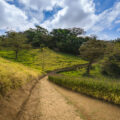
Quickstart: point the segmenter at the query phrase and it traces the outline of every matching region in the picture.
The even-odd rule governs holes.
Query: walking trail
[[[0,102],[0,120],[120,120],[120,107],[95,99],[76,93],[58,86],[48,81],[48,77],[44,77],[44,78],[38,81],[34,81],[29,84],[20,90],[17,91],[10,96]]]
[[[55,89],[47,80],[47,77],[46,77],[39,81],[39,82],[36,86],[36,87],[32,92],[32,94],[24,109],[24,110],[21,111],[17,117],[16,120],[82,120],[77,112],[75,107],[67,103],[67,100],[58,92]]]

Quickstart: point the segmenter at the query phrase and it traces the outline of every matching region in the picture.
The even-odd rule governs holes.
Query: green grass
[[[78,69],[74,71],[62,72],[61,74],[72,77],[74,76],[75,77],[86,77],[88,76],[85,76],[86,70],[86,68],[81,68],[83,69]],[[92,67],[91,71],[90,72],[90,76],[89,77],[106,77],[101,74],[100,64],[96,63],[98,64],[94,64]]]
[[[83,60],[82,60],[78,57],[66,54],[55,52],[47,48],[44,51],[45,67],[45,71],[49,71],[54,70],[60,68],[69,67],[73,65],[79,64],[83,64],[87,62]],[[41,61],[42,57],[42,53],[41,53],[40,49],[32,49],[30,50],[22,51],[19,53],[17,62],[19,62],[27,66],[37,69],[41,72],[41,67],[42,63]],[[14,57],[15,59],[14,51],[0,51],[0,56],[10,60],[15,61],[15,60]]]
[[[32,80],[38,79],[41,74],[41,73],[34,69],[29,68],[24,66],[24,65],[17,63],[6,60],[2,58],[0,58],[0,96],[4,96],[5,95],[12,89],[16,89],[20,87],[28,82]]]
[[[44,55],[45,71],[42,71],[42,59],[43,53],[39,50],[41,49],[32,49],[28,50],[20,51],[18,55],[18,60],[15,60],[15,55],[14,51],[0,50],[0,95],[4,95],[12,89],[15,89],[21,86],[31,80],[36,79],[45,72],[47,71],[51,71],[57,69],[67,67],[78,64],[83,64],[87,62],[82,60],[78,57],[76,57],[71,55],[60,53],[55,52],[47,48],[45,49],[44,50]],[[4,60],[7,59],[9,60]],[[6,59],[3,59],[4,58]]]
[[[103,100],[111,102],[115,104],[120,104],[120,82],[118,81],[115,80],[117,79],[111,79],[113,78],[107,80],[106,77],[101,79],[101,78],[83,77],[76,78],[76,77],[60,75],[50,75],[49,78],[49,80],[59,85],[72,90],[75,91],[82,93],[86,95],[88,95],[99,99],[103,99]]]
[[[86,95],[88,95],[97,98],[105,100],[116,104],[120,104],[120,79],[118,78],[114,78],[102,75],[101,70],[100,63],[96,63],[98,64],[94,64],[90,72],[90,76],[86,76],[86,68],[79,69],[75,71],[62,72],[61,74],[53,76],[49,76],[49,80],[57,84],[69,89],[82,93]]]

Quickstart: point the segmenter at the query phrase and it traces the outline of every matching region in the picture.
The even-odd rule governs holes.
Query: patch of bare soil
[[[31,94],[30,92],[37,82],[35,79],[34,81],[32,81],[21,88],[17,90],[12,91],[5,97],[0,100],[0,120],[16,120],[16,117],[17,115],[20,111],[29,98],[30,93]]]
[[[33,91],[29,100],[26,105],[24,109],[16,120],[81,120],[79,116],[76,112],[76,107],[75,109],[72,105],[68,104],[66,99],[58,92],[55,89],[47,80],[47,77],[43,78],[45,79],[40,80],[36,87]]]
[[[91,98],[78,93],[73,92],[66,89],[60,87],[52,83],[50,83],[53,87],[67,99],[75,106],[80,114],[82,114],[85,120],[120,120],[120,107],[119,107],[115,105],[110,104],[106,102]]]

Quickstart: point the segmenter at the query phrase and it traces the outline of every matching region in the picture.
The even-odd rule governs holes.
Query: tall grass
[[[111,102],[116,104],[120,104],[120,82],[116,81],[116,79],[106,80],[106,78],[94,78],[82,77],[78,78],[72,77],[61,75],[50,75],[49,78],[49,80],[59,85],[72,90],[82,93],[86,95],[88,95],[99,99],[103,99],[103,100]]]
[[[20,87],[26,83],[34,79],[38,79],[40,74],[39,72],[30,68],[24,66],[24,65],[13,62],[11,62],[2,58],[0,58],[0,95],[4,96],[4,95],[12,89],[16,89],[16,88]]]

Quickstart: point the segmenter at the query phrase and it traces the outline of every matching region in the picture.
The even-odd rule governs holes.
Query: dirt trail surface
[[[17,91],[13,94],[0,101],[0,120],[120,120],[120,107],[115,106],[86,96],[67,90],[56,85],[48,81],[47,82],[47,77],[44,77],[44,78],[38,81],[34,81]]]
[[[69,104],[68,104],[66,99],[58,92],[53,87],[47,80],[47,77],[46,77],[39,81],[39,82],[36,86],[34,90],[33,89],[32,94],[29,100],[24,108],[21,112],[17,115],[15,120],[81,120],[79,114],[77,114],[76,109],[76,108]]]
[[[50,83],[54,88],[66,98],[69,102],[75,106],[80,114],[82,114],[83,118],[86,120],[120,120],[120,107],[118,107],[115,105],[110,104],[106,102],[91,98],[81,94],[77,93],[71,91],[58,86],[52,83]]]

